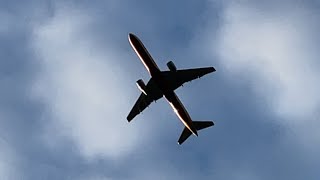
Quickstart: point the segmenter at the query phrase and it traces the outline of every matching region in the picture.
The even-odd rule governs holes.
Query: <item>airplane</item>
[[[135,52],[138,56],[149,73],[151,77],[146,85],[143,80],[139,79],[136,84],[141,92],[141,94],[138,99],[129,113],[127,117],[128,122],[134,119],[135,116],[139,114],[154,101],[156,101],[164,96],[171,106],[176,114],[185,126],[179,139],[177,144],[181,145],[192,134],[198,137],[198,133],[197,131],[214,125],[214,121],[192,121],[188,113],[174,91],[185,83],[201,77],[212,72],[216,71],[214,67],[210,67],[190,69],[186,69],[178,70],[173,62],[169,61],[167,64],[169,71],[161,71],[158,67],[154,60],[145,47],[140,39],[135,35],[129,32],[128,37],[130,44]]]

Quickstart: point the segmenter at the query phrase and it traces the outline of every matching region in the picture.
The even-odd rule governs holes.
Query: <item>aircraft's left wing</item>
[[[130,122],[135,116],[139,114],[153,102],[161,98],[163,95],[161,91],[159,91],[158,87],[157,87],[152,78],[151,78],[147,84],[146,87],[148,94],[146,95],[143,93],[141,93],[138,99],[131,110],[127,117],[128,122]]]
[[[196,79],[201,77],[212,72],[217,71],[212,67],[206,67],[204,68],[185,69],[174,71],[176,72],[170,71],[165,71],[161,72],[162,74],[165,78],[168,83],[169,86],[174,90],[181,86],[185,83]]]

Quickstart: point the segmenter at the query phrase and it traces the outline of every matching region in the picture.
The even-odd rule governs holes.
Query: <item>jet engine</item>
[[[176,66],[175,65],[172,61],[169,61],[167,64],[168,69],[172,72],[176,72],[177,70]]]
[[[147,95],[146,90],[146,86],[143,80],[141,79],[139,79],[136,83],[136,84],[139,89],[143,94]]]

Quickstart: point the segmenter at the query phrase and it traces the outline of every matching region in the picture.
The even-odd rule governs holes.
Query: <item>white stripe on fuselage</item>
[[[155,68],[159,69],[157,65],[154,61],[153,59],[147,50],[144,46],[142,42],[141,42],[139,38],[138,38],[134,35],[133,35],[135,39],[139,42],[139,45],[143,48],[144,52],[148,55],[148,60],[151,61],[151,62]],[[150,69],[146,63],[145,61],[147,60],[143,59],[139,52],[135,46],[132,42],[130,38],[129,39],[130,44],[138,56],[139,58],[142,62],[144,66],[145,66],[149,73],[151,73],[150,70]]]
[[[167,99],[167,101],[168,101],[170,105],[173,109],[176,114],[185,126],[186,127],[195,135],[197,136],[197,133],[193,131],[196,131],[191,129],[193,128],[189,127],[192,126],[192,121],[190,116],[183,105],[180,100],[173,91],[174,98],[177,102],[178,104],[176,105],[171,102]],[[187,119],[184,119],[181,115],[181,113],[184,113]],[[181,112],[180,113],[178,108],[179,108],[180,106],[180,111],[183,111]],[[187,123],[189,122],[190,124]],[[176,107],[177,106],[179,107]]]
[[[138,56],[139,58],[142,62],[145,67],[150,74],[150,69],[149,68],[143,59],[140,55],[136,48],[135,47],[131,42],[130,40],[130,43],[132,47]]]

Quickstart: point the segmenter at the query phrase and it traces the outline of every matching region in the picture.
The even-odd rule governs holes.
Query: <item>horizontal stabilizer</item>
[[[210,127],[214,125],[213,121],[193,121],[193,126],[197,129],[195,130],[199,130]],[[189,138],[192,133],[187,127],[185,127],[178,141],[178,144],[181,145],[185,140]]]
[[[195,126],[196,130],[200,130],[206,128],[207,128],[214,125],[213,121],[193,121],[193,125]]]
[[[193,133],[186,127],[185,127],[178,141],[178,144],[180,145]]]

